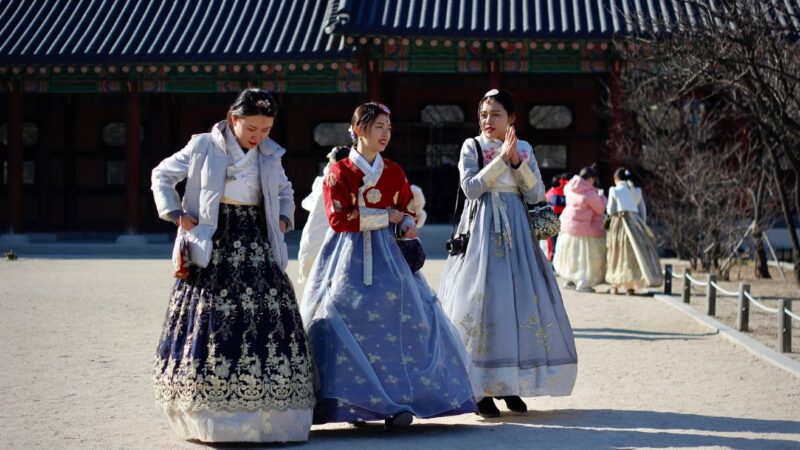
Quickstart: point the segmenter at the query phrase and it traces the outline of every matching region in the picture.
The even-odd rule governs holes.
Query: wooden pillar
[[[177,115],[172,114],[172,108],[170,94],[162,93],[158,94],[148,94],[148,105],[143,113],[149,120],[146,128],[148,137],[148,146],[142,151],[143,171],[154,167],[164,158],[170,156],[180,146],[171,144],[171,128],[173,136],[177,134]],[[158,214],[145,214],[142,219],[141,227],[143,232],[150,232],[156,230],[173,230],[175,226],[159,219]]]
[[[665,264],[664,287],[664,295],[672,295],[672,282],[673,266],[670,264]]]
[[[621,84],[621,78],[622,66],[621,61],[616,60],[611,63],[611,69],[609,75],[609,104],[610,108],[609,127],[609,136],[606,145],[606,150],[609,163],[608,169],[610,173],[605,175],[610,176],[612,171],[620,166],[619,156],[618,152],[622,151],[623,141],[623,128],[624,116],[622,109],[623,94]]]
[[[501,89],[500,68],[498,60],[488,60],[488,89]]]
[[[684,272],[683,279],[684,284],[683,285],[683,296],[682,294],[683,303],[689,304],[691,300],[691,281],[688,277],[691,275],[691,271],[688,267]]]
[[[51,197],[52,189],[51,164],[50,160],[54,150],[59,144],[59,128],[56,124],[59,119],[58,115],[64,113],[57,108],[56,98],[57,94],[45,94],[40,96],[39,107],[42,123],[41,129],[46,131],[39,139],[36,151],[36,171],[35,176],[37,196],[37,214],[38,218],[36,222],[41,231],[51,231],[53,202]]]
[[[82,124],[78,116],[80,96],[75,94],[66,94],[65,98],[64,113],[63,117],[65,118],[64,127],[63,170],[63,188],[64,216],[63,221],[65,230],[74,231],[78,230],[77,209],[78,209],[77,168],[77,147],[78,143],[77,128]]]
[[[778,303],[778,333],[777,348],[780,353],[791,353],[792,349],[791,342],[792,318],[785,311],[791,311],[791,300],[780,299]]]
[[[141,175],[140,116],[140,97],[137,82],[132,81],[128,83],[128,93],[126,103],[126,135],[125,158],[125,205],[127,214],[126,231],[130,234],[137,234],[140,230],[140,201]]]
[[[749,331],[749,300],[745,295],[750,292],[750,284],[740,283],[739,287],[738,300],[737,326],[738,331],[746,332]]]
[[[382,81],[381,73],[378,66],[378,62],[372,59],[371,59],[366,62],[367,72],[367,89],[368,101],[383,101],[381,95],[381,79]]]
[[[21,233],[22,229],[23,210],[22,195],[23,181],[22,177],[23,165],[23,104],[22,85],[20,81],[9,82],[10,100],[10,113],[8,125],[8,167],[7,177],[8,209],[9,213],[8,232],[12,234]]]
[[[716,287],[717,275],[709,274],[707,278],[707,290],[706,294],[707,300],[707,315],[711,316],[715,316],[716,308]]]

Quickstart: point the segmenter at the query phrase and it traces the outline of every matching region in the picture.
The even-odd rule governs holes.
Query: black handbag
[[[415,238],[411,239],[402,237],[399,224],[396,228],[396,241],[400,250],[412,273],[420,270],[423,266],[426,259],[426,255],[419,239]]]
[[[452,229],[450,237],[445,244],[445,248],[449,255],[454,256],[465,253],[469,242],[470,236],[469,225],[466,233],[460,233],[456,235],[459,220],[463,206],[466,202],[466,197],[461,188],[459,180],[459,186],[457,192],[455,206],[452,221]],[[479,142],[474,138],[472,138],[476,148],[479,171],[483,169],[484,164],[483,159],[483,153]],[[473,206],[470,212],[469,221],[470,227],[476,211],[476,205]]]

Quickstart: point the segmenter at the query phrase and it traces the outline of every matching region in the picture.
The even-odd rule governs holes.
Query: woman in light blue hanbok
[[[457,328],[471,357],[470,376],[478,403],[478,413],[486,418],[500,415],[492,397],[504,399],[510,411],[527,412],[527,407],[520,397],[551,395],[560,396],[571,394],[577,374],[577,358],[573,335],[556,280],[546,257],[532,239],[526,205],[544,200],[545,188],[531,147],[526,141],[517,140],[513,125],[515,114],[513,99],[507,91],[492,89],[479,102],[481,136],[463,142],[459,164],[461,187],[467,199],[456,233],[470,235],[465,252],[449,256],[444,267],[438,292],[446,314]],[[485,167],[479,169],[481,157]]]
[[[457,333],[445,316],[434,293],[420,274],[411,271],[396,241],[395,229],[408,238],[416,238],[417,228],[414,218],[416,207],[410,187],[400,166],[380,156],[391,136],[390,111],[383,105],[368,103],[358,107],[351,120],[356,142],[348,157],[331,166],[323,182],[324,206],[331,226],[306,284],[301,309],[318,375],[314,423],[347,422],[358,424],[371,420],[384,420],[387,427],[409,425],[415,416],[425,418],[475,412],[474,399],[466,368],[468,358]]]

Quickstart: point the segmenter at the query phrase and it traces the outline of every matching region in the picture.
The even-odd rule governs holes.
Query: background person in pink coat
[[[602,226],[603,216],[607,201],[601,190],[596,189],[594,185],[598,178],[596,172],[590,167],[584,167],[578,175],[572,178],[565,186],[566,206],[561,216],[561,231],[558,238],[553,262],[556,273],[567,280],[565,288],[575,288],[581,292],[594,292],[593,286],[603,283],[606,270],[606,256],[605,233]]]

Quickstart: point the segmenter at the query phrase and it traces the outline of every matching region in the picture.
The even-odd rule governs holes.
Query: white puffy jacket
[[[152,172],[151,185],[159,217],[170,222],[169,212],[183,210],[198,218],[198,224],[189,233],[179,229],[175,246],[184,234],[188,239],[190,256],[193,264],[205,268],[210,261],[212,246],[212,237],[217,228],[219,205],[225,190],[226,169],[228,164],[225,134],[226,122],[222,121],[212,127],[212,132],[194,135],[183,149],[162,161]],[[281,157],[287,151],[269,138],[258,145],[259,156],[260,178],[264,200],[267,232],[270,245],[279,266],[284,270],[288,263],[288,252],[279,224],[279,216],[284,216],[294,223],[294,209],[293,190],[281,164]],[[187,179],[184,197],[180,199],[175,187],[182,179]]]

